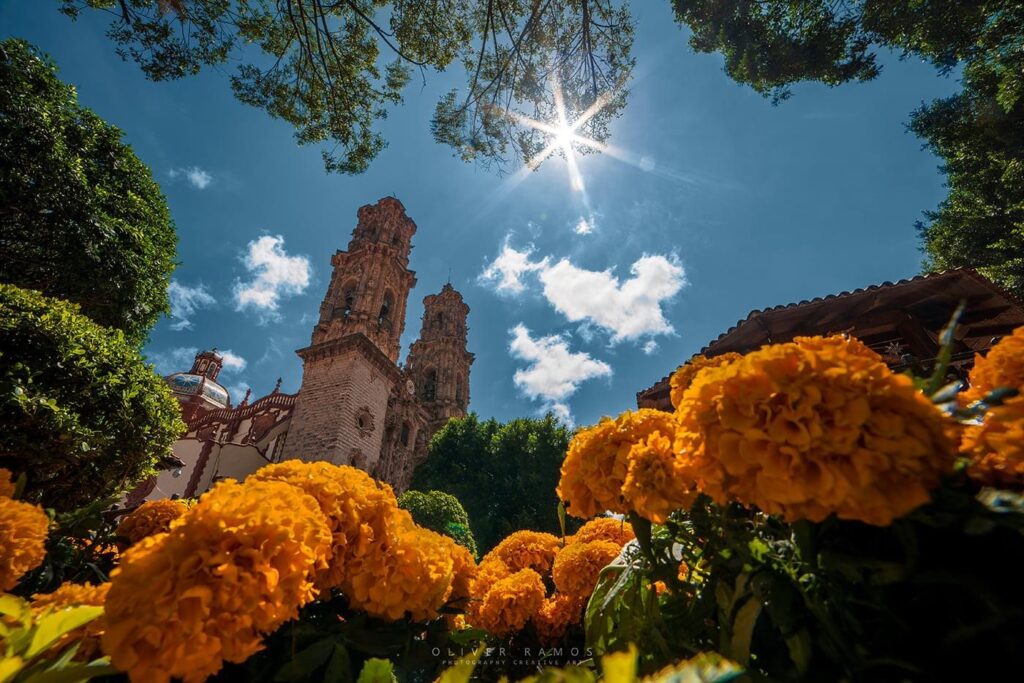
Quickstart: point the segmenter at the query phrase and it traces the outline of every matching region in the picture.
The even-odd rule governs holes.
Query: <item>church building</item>
[[[430,437],[451,418],[466,415],[469,398],[469,372],[475,356],[467,351],[468,307],[450,283],[425,299],[420,337],[412,344],[404,366],[398,364],[408,296],[417,279],[408,267],[412,238],[417,228],[398,199],[389,197],[358,209],[358,220],[346,251],[337,251],[332,258],[333,271],[309,345],[296,352],[303,361],[302,384],[297,394],[280,393],[280,382],[270,394],[251,402],[249,393],[234,407],[227,390],[216,381],[223,362],[216,350],[199,352],[190,371],[175,373],[165,378],[181,404],[188,431],[174,444],[174,455],[183,466],[160,473],[135,490],[126,501],[129,507],[147,498],[196,497],[220,478],[243,478],[263,465],[288,459],[319,460],[359,467],[403,492],[409,486],[415,466],[425,460]]]

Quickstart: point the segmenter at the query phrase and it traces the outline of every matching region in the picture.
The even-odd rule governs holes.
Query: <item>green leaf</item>
[[[0,615],[13,617],[20,621],[29,610],[29,602],[10,594],[0,593]]]
[[[743,665],[749,662],[751,645],[755,626],[763,608],[763,602],[751,596],[740,608],[731,624],[731,636],[728,650],[725,654]]]
[[[938,338],[940,349],[933,372],[925,386],[924,393],[930,397],[937,394],[944,384],[948,367],[953,354],[953,348],[955,341],[955,334],[957,326],[966,306],[966,301],[961,301],[952,315],[950,320],[941,332]]]
[[[357,683],[393,683],[397,680],[395,676],[392,662],[386,659],[370,658],[365,663],[357,679]]]
[[[43,617],[37,622],[36,629],[29,647],[25,654],[26,658],[33,658],[50,647],[64,635],[94,620],[103,614],[103,607],[97,606],[77,606],[50,613]]]
[[[347,648],[340,644],[336,644],[331,655],[324,673],[324,681],[331,683],[349,683],[352,679],[352,663]]]
[[[332,656],[335,643],[334,638],[324,638],[301,650],[289,661],[279,669],[273,680],[279,683],[293,683],[311,678],[313,673],[327,662],[328,658]]]
[[[111,666],[105,658],[86,664],[76,664],[60,669],[55,669],[31,675],[24,683],[76,683],[102,676],[113,676],[121,673],[115,666]]]
[[[470,655],[460,658],[455,665],[445,670],[438,679],[436,683],[469,683],[476,667],[478,661],[486,649],[486,644],[482,644]]]

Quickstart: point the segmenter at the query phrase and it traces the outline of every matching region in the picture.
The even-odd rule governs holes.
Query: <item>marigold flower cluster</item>
[[[436,618],[440,608],[452,597],[456,583],[468,583],[463,575],[456,580],[456,554],[461,555],[460,568],[464,575],[472,563],[467,563],[460,551],[469,552],[447,537],[416,525],[406,510],[397,509],[392,512],[386,534],[391,538],[384,543],[375,544],[372,550],[351,567],[350,575],[342,586],[351,605],[370,614],[391,620],[400,619],[407,611],[414,620],[426,620]]]
[[[45,545],[50,519],[40,506],[14,500],[10,497],[14,492],[11,474],[7,469],[0,469],[0,592],[12,590],[24,574],[40,565],[45,557]]]
[[[968,426],[962,433],[961,453],[969,459],[967,474],[982,485],[1018,489],[1024,489],[1024,395],[1007,398],[1002,405],[987,408],[980,424]],[[982,399],[992,390],[1003,387],[1024,391],[1024,327],[1020,327],[992,347],[985,357],[977,356],[970,377],[970,388],[961,394],[961,402],[966,405]]]
[[[326,519],[314,499],[284,482],[253,482],[245,485],[229,480],[217,484],[178,520],[168,532],[146,538],[125,553],[120,566],[111,573],[111,586],[105,605],[107,624],[102,643],[113,664],[130,675],[133,681],[168,681],[172,676],[188,682],[201,681],[220,670],[224,661],[241,662],[260,649],[262,637],[298,614],[299,607],[313,599],[312,571],[325,565],[331,541]]]
[[[15,485],[12,473],[8,470],[0,467],[0,498],[13,498],[15,491]]]
[[[146,537],[169,531],[172,523],[184,514],[189,506],[182,500],[161,499],[144,502],[122,518],[115,531],[116,535],[125,539],[131,544],[135,544]]]
[[[63,584],[51,593],[33,595],[31,604],[33,611],[39,614],[48,611],[53,611],[76,606],[103,606],[110,587],[110,582],[97,585],[73,583],[68,582]],[[52,651],[56,654],[72,643],[78,643],[79,647],[73,658],[77,661],[90,661],[101,655],[100,641],[105,625],[105,617],[101,616],[87,624],[64,635]]]
[[[351,607],[385,619],[434,619],[445,602],[467,598],[476,567],[471,554],[449,538],[418,527],[407,512],[399,508],[392,490],[356,468],[324,463],[291,461],[264,467],[242,482],[222,481],[169,524],[168,531],[147,536],[126,552],[114,573],[106,602],[107,624],[101,643],[115,666],[127,672],[133,681],[200,681],[220,670],[224,662],[242,662],[262,647],[262,637],[297,615],[300,607],[335,587],[343,591]],[[133,529],[156,516],[156,506],[139,513]]]
[[[611,517],[598,517],[587,522],[574,534],[567,539],[567,543],[585,543],[600,540],[615,542],[620,548],[635,538],[635,534],[630,523],[624,520]]]
[[[570,627],[581,622],[583,610],[596,584],[600,571],[620,553],[622,546],[634,537],[631,526],[621,520],[601,518],[587,522],[575,535],[567,538],[565,546],[552,534],[521,530],[511,534],[482,559],[471,587],[472,599],[466,616],[470,623],[503,638],[532,622],[541,641],[547,645],[559,641]],[[549,592],[550,584],[556,589]]]
[[[1017,396],[987,411],[981,424],[968,426],[963,433],[960,451],[971,460],[967,470],[969,476],[983,485],[1016,489],[1024,488],[1024,396]]]
[[[582,430],[574,436],[562,467],[558,493],[561,499],[568,502],[568,512],[576,517],[589,518],[606,511],[621,513],[635,511],[655,521],[663,521],[668,512],[679,507],[688,507],[696,494],[687,482],[684,460],[672,450],[678,420],[673,414],[651,409],[642,409],[633,412],[627,411],[614,420],[604,419],[596,426]]]
[[[246,481],[281,481],[297,487],[315,499],[328,520],[332,537],[331,551],[327,568],[315,577],[316,584],[322,590],[340,586],[350,564],[364,557],[375,543],[386,537],[389,518],[399,506],[390,486],[378,483],[364,471],[352,467],[338,466],[323,462],[305,462],[293,460],[263,467],[249,477]]]
[[[568,545],[558,553],[552,571],[552,578],[559,593],[578,598],[589,597],[597,583],[601,570],[615,559],[622,547],[611,541],[597,540],[584,543],[576,542]]]
[[[929,500],[931,491],[951,468],[955,455],[949,420],[915,387],[909,377],[892,373],[878,355],[856,339],[833,336],[796,338],[793,342],[765,347],[731,363],[701,372],[684,394],[679,411],[675,451],[686,456],[687,466],[699,488],[718,502],[738,501],[791,521],[802,519],[820,521],[830,515],[883,526]]]
[[[684,392],[691,384],[698,373],[703,369],[719,367],[739,359],[743,355],[733,352],[729,352],[718,356],[708,357],[701,355],[696,355],[675,371],[670,379],[670,399],[674,408],[678,409]]]
[[[1018,389],[1024,387],[1024,327],[1019,327],[1010,335],[1003,338],[989,350],[986,356],[976,355],[974,365],[969,375],[969,388],[960,393],[961,402],[966,405],[982,399],[991,391],[1003,387]]]
[[[362,470],[320,462],[287,461],[262,468],[246,481],[278,480],[298,487],[317,501],[328,521],[332,539],[327,565],[314,575],[315,585],[322,590],[338,587],[344,592],[352,607],[384,619],[398,620],[407,613],[416,621],[436,618],[441,607],[448,601],[468,597],[468,584],[476,568],[472,556],[448,537],[417,526],[407,511],[400,509],[391,487],[376,481]]]

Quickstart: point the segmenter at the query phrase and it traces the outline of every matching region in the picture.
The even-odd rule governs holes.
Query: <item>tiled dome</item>
[[[227,391],[224,387],[208,378],[204,379],[202,375],[187,373],[175,373],[167,376],[166,380],[175,394],[186,395],[196,395],[200,393],[200,387],[202,395],[223,407],[227,407],[229,403],[229,396]]]

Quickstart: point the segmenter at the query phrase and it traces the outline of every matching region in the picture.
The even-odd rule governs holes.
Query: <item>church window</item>
[[[345,288],[343,294],[343,310],[342,308],[343,317],[347,319],[353,313],[356,296],[356,287],[355,283],[350,283]]]
[[[403,423],[400,436],[402,445],[408,448],[410,440],[410,426],[408,422]]]
[[[215,378],[217,368],[215,364],[211,363],[207,369],[206,376],[212,379]]]
[[[432,401],[436,399],[437,383],[437,375],[436,370],[431,369],[426,375],[423,387],[422,398],[427,401]]]
[[[461,406],[463,405],[465,401],[464,380],[460,375],[457,379],[456,388],[456,396],[455,394],[456,403]]]
[[[390,316],[393,305],[393,298],[390,292],[385,294],[378,318],[378,323],[383,326],[387,326],[390,322]]]
[[[434,327],[439,329],[443,327],[444,321],[444,316],[442,312],[438,312],[435,316],[434,323]]]

